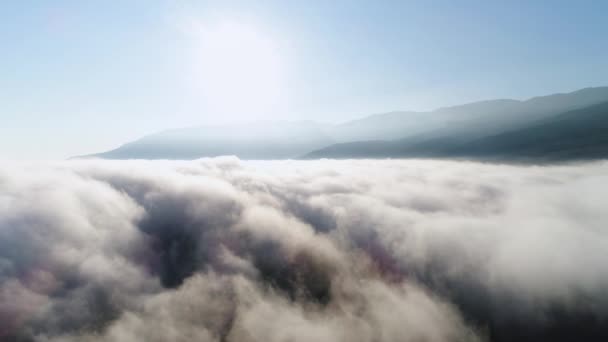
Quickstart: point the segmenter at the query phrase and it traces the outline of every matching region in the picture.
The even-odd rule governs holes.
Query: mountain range
[[[308,121],[296,122],[271,121],[236,125],[203,126],[169,130],[146,136],[110,151],[86,156],[113,159],[192,159],[225,155],[235,155],[242,159],[391,158],[415,157],[420,158],[450,158],[553,161],[560,160],[608,158],[608,87],[584,88],[575,92],[538,97],[523,101],[504,99],[485,101],[443,108],[428,112],[401,111],[372,115],[356,120],[334,125],[323,125]]]

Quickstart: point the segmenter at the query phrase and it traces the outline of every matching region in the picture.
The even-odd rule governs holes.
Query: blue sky
[[[491,98],[523,98],[608,84],[608,1],[178,1],[4,1],[0,5],[0,124],[0,158],[59,158],[109,149],[146,134],[164,129],[194,125],[263,120],[310,120],[338,122],[374,113],[396,110],[421,110]]]

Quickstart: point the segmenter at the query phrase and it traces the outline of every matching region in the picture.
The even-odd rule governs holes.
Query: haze
[[[553,1],[549,2],[441,1],[387,1],[379,2],[323,1],[289,2],[281,1],[150,1],[103,1],[3,2],[0,6],[0,75],[0,133],[3,138],[0,154],[4,159],[64,158],[108,150],[151,133],[173,128],[224,123],[245,123],[263,120],[311,120],[326,123],[339,123],[372,114],[398,110],[426,110],[480,100],[500,98],[522,99],[606,84],[608,45],[599,43],[605,39],[607,5],[597,1]]]
[[[22,1],[0,3],[0,342],[608,342],[608,116],[608,1],[257,1],[236,0]]]

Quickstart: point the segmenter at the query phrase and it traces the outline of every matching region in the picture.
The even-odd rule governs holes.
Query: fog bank
[[[555,166],[519,166],[428,160],[258,161],[245,162],[228,157],[182,162],[77,160],[53,163],[4,163],[0,170],[0,341],[512,341],[517,340],[588,341],[608,339],[608,210],[608,162]]]

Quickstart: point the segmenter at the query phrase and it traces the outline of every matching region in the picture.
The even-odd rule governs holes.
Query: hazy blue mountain
[[[405,134],[411,134],[427,130],[431,127],[441,124],[438,117],[431,115],[426,112],[414,112],[396,111],[392,112],[372,115],[361,119],[355,120],[340,124],[326,127],[327,134],[333,137],[336,141],[341,142],[364,140],[387,139],[396,139],[404,137]]]
[[[244,159],[281,159],[298,157],[304,155],[308,158],[323,157],[345,158],[354,157],[438,156],[449,155],[448,151],[457,146],[464,146],[479,139],[525,128],[532,124],[568,111],[585,108],[608,101],[608,86],[584,89],[569,93],[538,97],[523,101],[503,99],[477,102],[457,106],[440,108],[429,112],[394,112],[378,114],[336,125],[322,125],[311,122],[261,122],[237,125],[207,126],[170,130],[150,135],[126,144],[107,152],[91,155],[95,157],[115,159],[191,159],[224,155],[235,155]]]
[[[335,141],[325,134],[314,122],[257,122],[248,124],[216,126],[205,126],[170,130],[150,135],[126,144],[107,152],[86,156],[113,159],[191,159],[227,155],[234,155],[246,159],[279,159],[292,158],[331,144]]]
[[[433,134],[425,134],[398,140],[386,141],[370,141],[336,144],[308,154],[303,158],[380,158],[425,157],[470,158],[513,160],[562,160],[608,158],[608,102],[599,104],[532,121],[523,127],[516,128],[502,133],[477,138],[473,138],[465,134],[448,134],[440,136]]]
[[[569,112],[534,123],[527,127],[516,130],[482,138],[462,145],[449,148],[444,152],[448,155],[455,155],[469,157],[498,158],[502,159],[527,158],[557,160],[608,158],[608,101],[601,104]]]
[[[608,101],[608,87],[584,88],[571,93],[544,96],[522,101],[504,99],[484,101],[449,107],[440,108],[430,112],[395,112],[373,115],[360,119],[334,126],[328,129],[328,134],[334,138],[338,143],[346,142],[372,140],[392,140],[419,135],[425,135],[444,136],[456,134],[468,134],[472,138],[494,134],[525,125],[530,122],[563,112],[589,106],[603,102]]]

